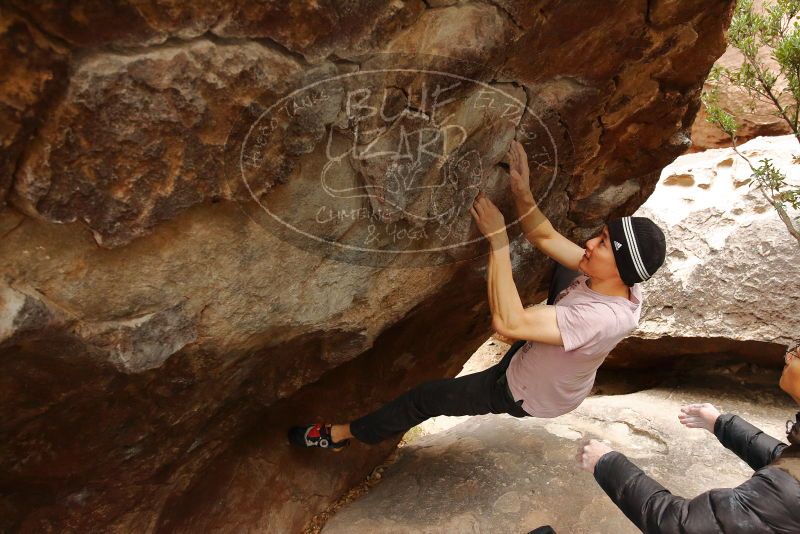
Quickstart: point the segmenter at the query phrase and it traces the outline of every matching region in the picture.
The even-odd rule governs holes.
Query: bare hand
[[[579,449],[576,459],[578,463],[579,468],[593,474],[596,465],[600,458],[607,453],[614,451],[608,445],[600,441],[593,439],[591,439]]]
[[[718,409],[709,403],[692,404],[681,407],[681,413],[678,417],[680,422],[685,426],[689,428],[703,428],[714,434],[714,428],[717,418],[721,415]]]
[[[509,160],[511,180],[510,182],[513,195],[520,198],[532,197],[530,186],[530,174],[527,155],[522,144],[515,140],[512,140],[507,155]]]
[[[481,233],[492,243],[501,243],[508,240],[505,228],[505,224],[503,215],[493,202],[481,191],[474,201],[470,211]]]

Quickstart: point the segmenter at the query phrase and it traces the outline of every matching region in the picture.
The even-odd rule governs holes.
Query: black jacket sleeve
[[[769,464],[780,454],[787,445],[768,435],[738,416],[731,414],[723,414],[718,417],[714,427],[714,433],[722,445],[734,453],[756,471]]]
[[[604,455],[598,462],[594,470],[595,479],[618,507],[638,528],[647,534],[711,533],[715,534],[728,533],[750,534],[769,532],[791,533],[800,531],[800,483],[786,472],[775,467],[769,467],[758,472],[750,479],[736,488],[710,490],[690,500],[675,496],[647,475],[620,453],[611,452]]]
[[[595,466],[594,476],[598,483],[611,499],[629,519],[642,531],[648,533],[663,533],[679,532],[678,527],[684,520],[687,507],[687,500],[673,495],[660,484],[648,476],[621,453],[614,451],[602,456]],[[698,514],[699,521],[705,524],[706,529],[697,528],[698,532],[713,532],[714,521],[713,514]]]

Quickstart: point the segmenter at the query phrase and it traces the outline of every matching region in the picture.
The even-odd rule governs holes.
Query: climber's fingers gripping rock
[[[513,195],[517,198],[523,198],[532,197],[530,185],[530,173],[528,164],[527,155],[522,144],[512,139],[507,156],[509,161],[510,173],[511,177],[510,184]]]

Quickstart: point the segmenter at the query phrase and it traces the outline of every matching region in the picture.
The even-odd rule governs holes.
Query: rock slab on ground
[[[654,193],[636,214],[650,217],[664,229],[667,237],[667,258],[661,270],[643,286],[645,302],[639,328],[614,350],[607,364],[646,367],[679,354],[704,354],[735,352],[744,358],[780,367],[786,346],[792,343],[800,331],[800,316],[797,312],[800,299],[800,261],[800,247],[760,191],[748,184],[751,174],[748,164],[729,149],[715,149],[682,156],[664,170]],[[792,159],[800,151],[800,143],[792,136],[757,138],[740,146],[740,151],[755,163],[766,157],[787,174],[788,184],[800,184],[800,168]],[[790,209],[789,214],[795,219],[799,214]]]
[[[575,455],[583,439],[604,439],[677,496],[692,497],[713,488],[737,486],[753,474],[747,465],[721,446],[714,436],[704,430],[684,428],[678,421],[679,408],[686,403],[711,402],[724,411],[736,413],[775,437],[783,437],[784,421],[796,408],[788,397],[777,389],[777,370],[730,365],[704,370],[710,374],[689,372],[666,379],[657,387],[620,395],[589,397],[575,412],[553,419],[519,419],[503,415],[456,418],[441,417],[427,421],[406,437],[410,442],[399,450],[398,459],[383,470],[380,481],[366,495],[339,510],[323,529],[322,534],[354,534],[379,532],[388,534],[505,533],[526,533],[539,525],[550,524],[558,533],[589,534],[619,534],[640,532],[605,495],[591,475],[575,468]],[[355,447],[346,454],[361,454],[363,447]],[[500,350],[482,349],[499,357],[504,347]]]

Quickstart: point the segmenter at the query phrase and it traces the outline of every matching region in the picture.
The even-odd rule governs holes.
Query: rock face
[[[778,370],[735,369],[723,366],[709,373],[695,371],[668,377],[662,373],[657,387],[620,395],[590,397],[575,411],[555,419],[518,419],[503,415],[460,418],[435,417],[416,429],[426,435],[409,439],[409,445],[400,448],[397,460],[382,471],[379,481],[361,498],[341,508],[322,530],[323,534],[366,534],[375,532],[425,534],[457,532],[526,532],[548,523],[558,532],[581,534],[632,534],[640,532],[607,497],[591,475],[576,468],[575,455],[581,442],[589,438],[604,439],[676,495],[690,498],[710,489],[736,486],[748,479],[753,471],[705,430],[683,428],[676,417],[683,403],[712,402],[722,411],[736,413],[778,439],[784,438],[784,419],[796,409],[790,398],[776,388]]]
[[[792,133],[789,125],[775,113],[774,107],[760,100],[753,103],[745,91],[707,81],[704,90],[709,91],[717,85],[720,105],[734,114],[738,121],[737,142],[740,144],[760,136],[778,136]],[[713,148],[731,147],[730,138],[716,126],[708,123],[705,108],[701,106],[691,130],[692,146],[690,151],[695,152]],[[729,68],[738,68],[742,61],[741,52],[729,47],[716,64]],[[764,50],[764,61],[778,71],[776,64],[769,56],[770,51]],[[785,94],[780,97],[783,104],[787,106],[789,96]],[[785,88],[785,83],[781,83],[776,86],[781,91]]]
[[[66,76],[67,66],[66,50],[54,43],[24,19],[11,13],[5,9],[0,9],[0,56],[4,57],[0,70],[0,163],[0,204],[4,204],[5,197],[11,185],[17,162],[31,134],[42,122],[47,102],[63,89],[67,82]]]
[[[7,205],[0,213],[0,481],[0,530],[153,532],[244,531],[294,532],[379,462],[395,443],[336,458],[288,450],[283,429],[299,421],[355,417],[424,379],[452,375],[489,333],[490,323],[485,293],[485,247],[465,208],[481,188],[505,211],[512,239],[517,237],[502,159],[512,137],[523,140],[535,169],[531,187],[554,225],[577,240],[594,234],[607,216],[632,213],[652,190],[660,170],[687,148],[703,79],[724,48],[723,32],[734,2],[659,1],[345,2],[204,2],[184,8],[172,2],[28,2],[9,0],[0,6],[2,65],[0,191]],[[517,238],[512,245],[516,280],[527,303],[542,297],[550,264]]]
[[[718,92],[720,105],[734,114],[739,125],[737,132],[737,143],[741,144],[751,139],[761,136],[777,136],[792,133],[789,125],[777,115],[774,106],[760,99],[754,101],[748,96],[746,91],[707,80],[702,90],[709,91],[716,88]],[[702,105],[691,129],[692,146],[690,151],[694,152],[714,148],[731,147],[730,138],[717,127],[707,122],[707,113]],[[728,47],[725,52],[716,62],[716,66],[732,69],[741,67],[743,55],[736,48]],[[785,80],[781,76],[774,87],[783,105],[791,104],[791,97]],[[760,51],[760,56],[773,72],[779,72],[779,66],[772,57],[773,51],[768,47],[763,47]],[[764,0],[755,0],[753,4],[756,12],[764,12]],[[768,4],[775,4],[772,0],[768,0]]]
[[[747,164],[729,148],[682,156],[665,169],[654,193],[636,214],[654,218],[665,230],[668,245],[666,265],[644,287],[646,301],[638,331],[619,345],[607,362],[611,365],[650,365],[659,359],[681,353],[693,355],[734,352],[746,359],[779,366],[786,346],[797,338],[800,326],[797,308],[800,291],[796,282],[800,276],[797,244],[761,193],[747,184],[750,174]],[[758,138],[740,146],[740,150],[755,163],[769,157],[775,166],[786,172],[790,183],[800,184],[800,175],[791,159],[800,149],[793,135],[779,137]]]

